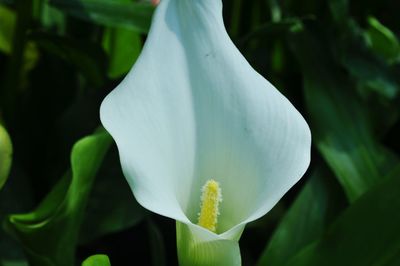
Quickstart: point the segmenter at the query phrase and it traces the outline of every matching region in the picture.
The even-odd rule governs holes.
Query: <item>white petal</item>
[[[311,135],[307,124],[291,103],[267,81],[254,71],[230,40],[222,22],[222,4],[220,0],[163,0],[157,9],[146,45],[137,63],[122,83],[104,101],[101,108],[101,120],[118,144],[123,169],[137,199],[143,206],[153,211],[186,223],[196,222],[200,202],[200,189],[208,179],[212,178],[220,182],[223,198],[221,205],[218,233],[224,232],[219,237],[230,239],[236,237],[245,223],[258,218],[268,212],[284,194],[297,182],[307,169],[310,158]]]

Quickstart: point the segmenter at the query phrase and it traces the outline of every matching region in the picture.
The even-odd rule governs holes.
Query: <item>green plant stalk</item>
[[[272,22],[278,23],[277,22],[281,21],[282,16],[281,11],[279,4],[277,0],[268,0],[268,3],[270,7],[271,17]]]
[[[242,0],[233,0],[232,2],[232,6],[231,21],[230,32],[233,37],[237,37],[239,33],[239,29],[241,16]]]
[[[29,27],[30,22],[32,17],[32,0],[20,0],[15,3],[17,16],[16,27],[14,32],[12,50],[11,54],[6,71],[5,82],[3,89],[0,95],[1,105],[4,109],[5,118],[7,122],[12,120],[9,119],[13,112],[14,104],[16,97],[16,90],[19,86],[20,79],[22,66],[23,66],[24,52],[27,40],[26,33]]]
[[[34,19],[40,21],[42,17],[43,13],[44,6],[45,4],[45,0],[34,0],[30,2],[33,2],[32,11],[32,15]]]

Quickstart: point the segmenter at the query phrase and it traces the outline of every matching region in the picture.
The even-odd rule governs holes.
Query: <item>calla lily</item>
[[[148,38],[141,54],[135,65],[119,86],[110,93],[102,103],[100,114],[102,123],[114,138],[118,147],[123,171],[138,202],[147,209],[177,221],[178,256],[181,265],[241,265],[238,241],[246,224],[266,214],[291,187],[298,181],[307,169],[310,159],[311,134],[308,125],[300,114],[286,98],[252,68],[230,40],[223,23],[221,0],[162,0],[156,10]],[[207,203],[203,201],[211,200],[211,204],[216,203],[212,213],[215,226],[214,230],[199,225],[199,214]],[[216,191],[222,195],[215,196],[203,196],[212,190],[204,185],[211,180]]]

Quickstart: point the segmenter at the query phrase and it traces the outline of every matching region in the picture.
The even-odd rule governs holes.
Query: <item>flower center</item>
[[[200,211],[199,215],[198,224],[199,225],[215,233],[217,227],[219,211],[219,204],[222,200],[222,196],[220,186],[219,188],[219,183],[212,179],[209,179],[202,188]]]

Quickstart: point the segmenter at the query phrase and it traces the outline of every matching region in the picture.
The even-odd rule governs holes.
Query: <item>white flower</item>
[[[307,123],[286,98],[252,68],[230,40],[223,23],[221,0],[163,0],[157,8],[146,44],[136,64],[121,84],[106,97],[101,107],[101,121],[117,143],[123,170],[136,198],[141,205],[154,212],[176,220],[179,258],[181,265],[240,265],[240,254],[237,242],[246,224],[266,214],[291,187],[298,181],[307,169],[310,159],[311,134]],[[219,203],[215,213],[220,213],[217,219],[215,232],[197,225],[200,211],[202,187],[211,179],[216,181],[223,198]]]

